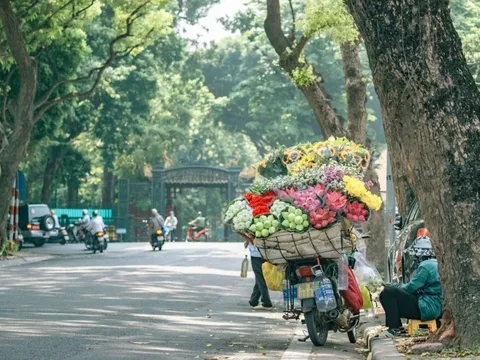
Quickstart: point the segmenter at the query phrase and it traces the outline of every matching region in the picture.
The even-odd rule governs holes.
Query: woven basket
[[[333,259],[339,258],[343,251],[348,252],[353,250],[353,244],[349,237],[343,236],[342,224],[338,223],[327,229],[321,230],[311,229],[304,233],[297,233],[282,231],[277,233],[267,238],[256,238],[256,244],[262,257],[269,262],[276,265],[286,263],[290,260],[305,258],[311,258],[318,256],[322,258]]]

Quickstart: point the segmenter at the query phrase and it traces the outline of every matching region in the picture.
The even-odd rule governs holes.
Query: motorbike
[[[196,231],[196,226],[193,220],[187,225],[189,225],[186,236],[186,242],[194,240],[200,240],[207,241],[208,239],[209,233],[209,229],[206,227],[200,231]]]
[[[165,233],[161,229],[157,230],[156,230],[154,234],[152,234],[150,242],[150,243],[154,252],[157,247],[160,252],[165,242],[165,236],[169,235],[168,234],[168,233],[163,234]]]
[[[322,346],[326,343],[329,331],[346,333],[351,344],[356,342],[356,333],[360,320],[360,312],[355,313],[345,302],[338,289],[336,273],[338,269],[334,260],[322,259],[312,259],[292,260],[287,263],[283,287],[284,303],[284,320],[292,319],[299,320],[301,315],[305,315],[302,323],[307,326],[308,336],[298,340],[304,342],[310,339],[315,346]]]
[[[68,225],[66,230],[69,236],[70,241],[73,243],[85,242],[86,235],[84,230],[85,229],[81,228],[82,223],[81,218],[78,222],[71,224]]]
[[[105,232],[103,231],[93,234],[91,238],[93,238],[91,247],[93,251],[93,254],[95,254],[97,250],[101,253],[103,253],[104,249],[105,239]]]
[[[98,234],[102,234],[102,238],[103,248],[102,252],[108,248],[108,240],[109,240],[107,231],[105,229],[103,232],[99,232],[94,235],[90,234],[89,232],[85,232],[83,236],[83,240],[85,244],[86,249],[89,250],[94,250],[94,244],[96,240],[97,238],[98,240]]]
[[[53,241],[57,241],[62,245],[64,245],[71,240],[68,232],[66,228],[64,227],[59,227],[61,228],[57,228],[50,232],[50,240]]]

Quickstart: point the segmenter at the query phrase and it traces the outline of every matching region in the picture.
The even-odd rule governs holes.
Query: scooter
[[[94,244],[99,234],[102,234],[103,243],[103,248],[102,252],[107,249],[108,245],[108,240],[109,240],[107,231],[105,230],[103,232],[98,232],[95,236],[89,233],[90,232],[85,232],[85,234],[83,240],[85,244],[86,249],[89,250],[93,250],[94,248]]]
[[[304,259],[288,262],[286,269],[284,284],[284,320],[294,319],[299,320],[300,316],[304,315],[303,323],[307,325],[308,335],[304,338],[298,340],[304,342],[310,339],[315,346],[322,346],[326,343],[329,331],[346,333],[351,344],[356,342],[356,333],[360,320],[360,312],[356,313],[348,307],[339,292],[335,273],[336,261],[327,259]]]
[[[196,227],[194,221],[190,221],[188,225],[189,225],[186,236],[186,242],[194,240],[200,240],[207,241],[208,239],[209,233],[209,229],[206,227],[200,231],[195,231]]]
[[[61,245],[65,245],[68,241],[69,243],[70,238],[66,228],[64,227],[59,227],[61,228],[57,228],[50,232],[50,240],[54,241],[58,241]]]
[[[155,251],[157,247],[160,252],[165,242],[165,237],[166,235],[167,237],[168,233],[163,234],[165,233],[161,229],[157,229],[154,234],[152,234],[150,242],[151,245],[154,252]]]
[[[92,242],[92,246],[93,254],[95,254],[97,250],[101,252],[99,253],[103,253],[105,244],[104,246],[105,241],[104,237],[105,233],[102,231],[103,232],[98,232],[94,235],[92,235],[93,240]]]

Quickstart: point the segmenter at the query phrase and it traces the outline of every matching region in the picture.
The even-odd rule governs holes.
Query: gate
[[[119,181],[118,185],[119,199],[117,216],[119,225],[123,225],[127,232],[126,237],[127,241],[148,241],[148,232],[145,222],[150,216],[150,208],[156,208],[163,215],[168,214],[173,209],[175,197],[185,188],[196,188],[219,189],[226,203],[231,201],[236,197],[239,186],[239,180],[240,168],[230,168],[226,169],[208,165],[202,162],[202,150],[198,142],[194,141],[192,150],[185,154],[183,161],[186,165],[166,168],[161,164],[156,164],[153,169],[152,181],[132,182],[124,179]],[[222,224],[223,230],[223,236],[219,237],[219,232],[214,230],[219,228],[220,219],[208,219],[210,228],[213,226],[211,234],[215,240],[228,240],[234,237],[229,227]],[[178,222],[177,233],[178,239],[183,239],[185,235],[182,230],[188,224],[188,220],[181,214],[177,214]]]

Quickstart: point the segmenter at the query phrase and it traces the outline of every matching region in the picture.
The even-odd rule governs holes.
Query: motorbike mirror
[[[397,216],[395,220],[394,226],[396,230],[401,230],[402,226],[402,218],[401,216]]]

